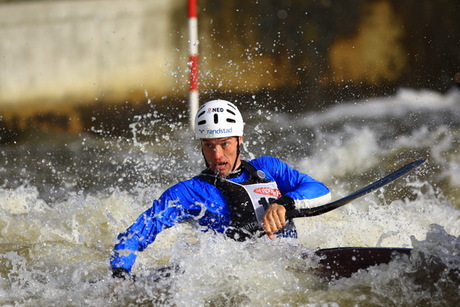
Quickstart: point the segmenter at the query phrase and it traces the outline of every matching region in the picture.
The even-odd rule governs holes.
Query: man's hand
[[[281,229],[286,225],[285,215],[286,211],[285,207],[276,203],[272,203],[267,209],[263,218],[263,228],[267,235],[271,239],[275,238],[274,232],[275,233]]]
[[[130,275],[129,271],[127,269],[123,268],[112,268],[112,277],[115,278],[119,278],[124,280],[128,279],[129,280],[135,280],[135,277]]]

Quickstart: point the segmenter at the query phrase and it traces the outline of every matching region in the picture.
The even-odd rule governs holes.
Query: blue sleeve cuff
[[[134,252],[127,255],[125,255],[121,256],[118,251],[114,251],[114,253],[110,261],[112,269],[118,268],[122,268],[127,270],[129,274],[135,262],[137,256]]]

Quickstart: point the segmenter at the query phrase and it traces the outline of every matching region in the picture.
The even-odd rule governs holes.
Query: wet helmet
[[[241,114],[236,106],[231,102],[224,100],[212,100],[202,105],[196,113],[195,122],[195,134],[197,139],[210,138],[218,138],[234,136],[243,136],[243,131],[244,123]]]

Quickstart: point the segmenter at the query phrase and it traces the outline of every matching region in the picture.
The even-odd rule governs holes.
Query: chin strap
[[[201,151],[203,158],[205,162],[206,168],[209,168],[209,163],[208,163],[204,154],[203,148]]]
[[[239,137],[235,137],[237,138],[237,154],[235,159],[233,169],[232,167],[231,173],[233,173],[235,171],[237,162],[240,155],[240,148]]]

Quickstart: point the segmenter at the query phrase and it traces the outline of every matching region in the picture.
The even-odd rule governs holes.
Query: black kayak
[[[344,247],[342,248],[319,249],[313,253],[320,258],[318,267],[316,273],[320,276],[329,280],[349,277],[360,270],[366,270],[373,266],[383,264],[387,264],[391,261],[403,255],[410,255],[412,248],[363,247]]]
[[[312,272],[317,276],[326,280],[336,280],[342,278],[349,278],[355,273],[361,270],[366,270],[373,266],[383,264],[387,264],[393,260],[395,260],[404,255],[410,256],[412,248],[398,248],[376,247],[343,247],[339,248],[319,249],[302,255],[303,259],[314,257],[315,261],[318,261],[318,267],[312,268]],[[177,264],[171,264],[165,266],[152,269],[147,273],[147,279],[156,282],[176,274],[182,274],[183,272]]]

